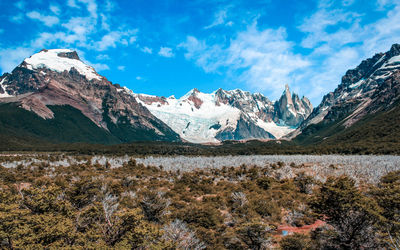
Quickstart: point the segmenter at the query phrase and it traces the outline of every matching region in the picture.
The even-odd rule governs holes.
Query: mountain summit
[[[58,142],[71,142],[80,141],[102,143],[113,143],[128,142],[138,140],[180,140],[178,135],[141,105],[132,96],[127,94],[118,85],[114,85],[104,77],[99,75],[93,68],[80,60],[78,55],[75,51],[63,49],[55,49],[51,50],[43,50],[26,59],[17,67],[10,73],[6,73],[0,78],[0,112],[14,112],[13,115],[24,115],[31,118],[30,124],[22,127],[16,123],[21,134],[26,134],[32,137],[45,137],[51,141]],[[11,118],[0,114],[3,123],[11,132],[15,132],[12,128],[13,124],[4,120]],[[69,136],[64,135],[69,130]]]

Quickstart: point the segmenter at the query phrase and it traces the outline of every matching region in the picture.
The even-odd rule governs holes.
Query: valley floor
[[[400,156],[317,155],[290,155],[195,157],[141,157],[98,155],[70,155],[63,153],[44,154],[40,153],[14,154],[0,154],[0,248],[48,248],[175,249],[329,249],[395,248],[400,235],[400,198]]]

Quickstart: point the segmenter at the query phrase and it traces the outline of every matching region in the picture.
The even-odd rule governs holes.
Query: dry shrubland
[[[220,157],[180,157],[170,158],[156,157],[140,158],[105,156],[72,156],[63,154],[0,155],[0,248],[120,248],[203,249],[267,249],[271,248],[294,249],[323,248],[327,249],[394,248],[400,236],[400,198],[400,156],[342,156],[338,155],[316,156],[242,156]],[[314,224],[319,220],[325,221],[324,226],[282,237],[279,227],[286,226],[294,230]]]

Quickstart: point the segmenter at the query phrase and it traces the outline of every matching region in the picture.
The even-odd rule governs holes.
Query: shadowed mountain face
[[[263,95],[258,93],[253,94],[249,92],[237,89],[229,91],[219,89],[210,94],[203,93],[195,88],[179,99],[172,97],[169,98],[130,93],[141,103],[145,106],[157,117],[167,124],[184,139],[195,143],[216,142],[226,140],[269,139],[277,139],[291,132],[299,126],[308,116],[312,111],[312,105],[306,97],[300,99],[296,93],[291,94],[288,85],[278,101],[273,102]]]
[[[394,114],[399,107],[400,89],[400,44],[394,44],[388,52],[376,54],[372,58],[362,61],[360,65],[354,69],[348,70],[342,79],[341,83],[334,91],[325,95],[320,105],[314,109],[312,113],[300,126],[296,131],[292,133],[289,137],[293,137],[297,136],[297,140],[304,142],[316,142],[321,141],[334,143],[334,138],[347,138],[348,141],[355,140],[354,128],[365,133],[366,137],[370,136],[379,137],[377,131],[385,129],[384,133],[388,133],[395,137],[397,136],[391,132],[398,127],[397,118],[389,118],[389,114]],[[375,123],[379,120],[381,123],[384,116],[386,120],[380,127]],[[365,129],[374,127],[374,131],[365,131]]]
[[[68,114],[81,114],[98,128],[97,133],[103,133],[112,138],[111,142],[128,142],[138,140],[160,140],[175,141],[180,140],[179,136],[160,120],[155,117],[144,107],[137,102],[135,98],[128,94],[121,88],[111,83],[104,77],[97,74],[93,68],[83,63],[75,51],[65,50],[44,50],[26,59],[17,67],[13,70],[11,74],[7,73],[0,77],[0,103],[15,103],[8,107],[21,108],[31,112],[42,119],[47,120],[55,119],[54,106],[68,106],[77,111]],[[90,138],[81,137],[80,141],[93,142]],[[63,138],[58,141],[77,141],[72,138]],[[58,109],[58,116],[62,115],[62,110]],[[65,122],[58,126],[68,126]],[[72,137],[74,133],[68,129]],[[34,132],[30,131],[31,135],[35,136]]]

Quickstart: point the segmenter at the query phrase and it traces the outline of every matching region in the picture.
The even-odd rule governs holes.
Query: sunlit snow
[[[64,49],[52,49],[50,50],[44,50],[29,57],[24,60],[27,64],[27,69],[35,69],[46,68],[58,72],[68,71],[72,68],[75,68],[80,74],[85,76],[89,80],[96,79],[101,81],[102,77],[98,75],[92,67],[87,65],[81,61],[76,59],[72,59],[58,56],[59,53],[66,53],[73,52],[72,50]]]

